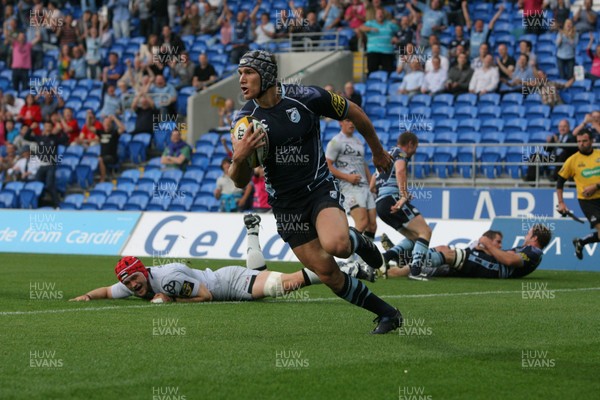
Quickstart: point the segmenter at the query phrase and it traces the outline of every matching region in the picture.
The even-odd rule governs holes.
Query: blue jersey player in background
[[[377,215],[387,224],[402,234],[406,238],[383,254],[387,265],[393,259],[407,259],[409,254],[412,258],[409,278],[415,280],[427,280],[426,275],[422,273],[422,266],[429,247],[432,231],[419,211],[410,203],[411,195],[408,189],[407,173],[409,161],[416,151],[419,143],[418,138],[414,133],[407,131],[398,136],[397,146],[391,149],[390,153],[394,163],[391,171],[375,174],[373,182],[377,189],[378,196],[376,202]]]
[[[383,257],[373,243],[349,226],[342,204],[343,199],[336,183],[328,168],[320,137],[320,117],[324,116],[338,120],[350,119],[364,137],[373,154],[373,162],[378,169],[390,170],[392,158],[384,150],[369,119],[360,107],[338,95],[315,86],[287,85],[277,83],[277,65],[275,57],[266,51],[254,50],[242,56],[238,68],[240,88],[247,103],[234,119],[232,127],[242,117],[251,116],[261,121],[267,132],[254,132],[251,124],[241,141],[231,135],[234,151],[230,174],[237,187],[243,187],[249,182],[252,171],[246,160],[259,145],[264,135],[268,135],[269,151],[263,163],[269,201],[277,222],[278,233],[290,246],[302,264],[309,269],[338,296],[377,315],[374,334],[383,334],[394,330],[402,325],[402,317],[399,311],[372,293],[362,282],[340,271],[333,257],[347,258],[356,252],[370,267],[377,269],[384,265]]]

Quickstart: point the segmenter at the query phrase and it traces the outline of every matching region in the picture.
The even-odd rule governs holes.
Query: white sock
[[[303,268],[302,271],[306,281],[307,278],[310,282],[305,282],[307,285],[312,284],[320,284],[321,282],[317,274],[307,268]]]
[[[258,227],[248,230],[247,241],[248,245],[247,252],[247,258],[246,267],[250,269],[261,270],[266,269],[266,265],[265,261],[260,245],[258,235],[258,231],[259,225]]]

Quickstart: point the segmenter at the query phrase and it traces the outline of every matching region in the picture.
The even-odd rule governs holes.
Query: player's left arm
[[[511,250],[507,251],[501,250],[494,246],[493,241],[486,237],[481,237],[479,240],[480,245],[484,246],[487,253],[496,259],[497,262],[506,266],[511,267],[523,267],[524,261],[522,257],[518,254]]]
[[[351,120],[361,134],[365,139],[372,151],[374,164],[378,170],[390,171],[392,164],[392,159],[390,154],[385,151],[377,135],[373,125],[363,110],[357,105],[352,102],[348,102],[349,106],[347,118]]]
[[[93,290],[83,295],[78,296],[69,300],[70,301],[88,301],[102,299],[112,299],[111,287],[109,286],[107,287],[101,287]]]
[[[600,190],[600,182],[598,183],[592,184],[585,187],[582,192],[583,196],[588,197],[592,196],[593,195],[599,190]]]

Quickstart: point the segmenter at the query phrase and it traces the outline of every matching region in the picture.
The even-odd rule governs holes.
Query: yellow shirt
[[[600,183],[600,149],[594,149],[590,155],[585,155],[580,152],[579,151],[567,159],[558,174],[565,179],[573,178],[577,188],[577,198],[587,200],[600,198],[600,190],[595,192],[591,197],[584,197],[582,193],[584,188],[590,185]]]

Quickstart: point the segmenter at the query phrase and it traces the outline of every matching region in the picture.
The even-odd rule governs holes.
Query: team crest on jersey
[[[193,292],[194,284],[194,283],[188,281],[184,281],[184,282],[181,289],[180,294],[181,297],[191,297]]]
[[[338,195],[338,192],[334,190],[330,191],[330,197],[334,199],[337,199]]]
[[[297,123],[300,121],[301,117],[299,112],[297,108],[295,107],[286,110],[287,115],[291,122],[296,123]]]
[[[179,282],[175,280],[172,280],[163,285],[163,290],[167,293],[174,295],[178,294],[181,290],[181,286]]]

